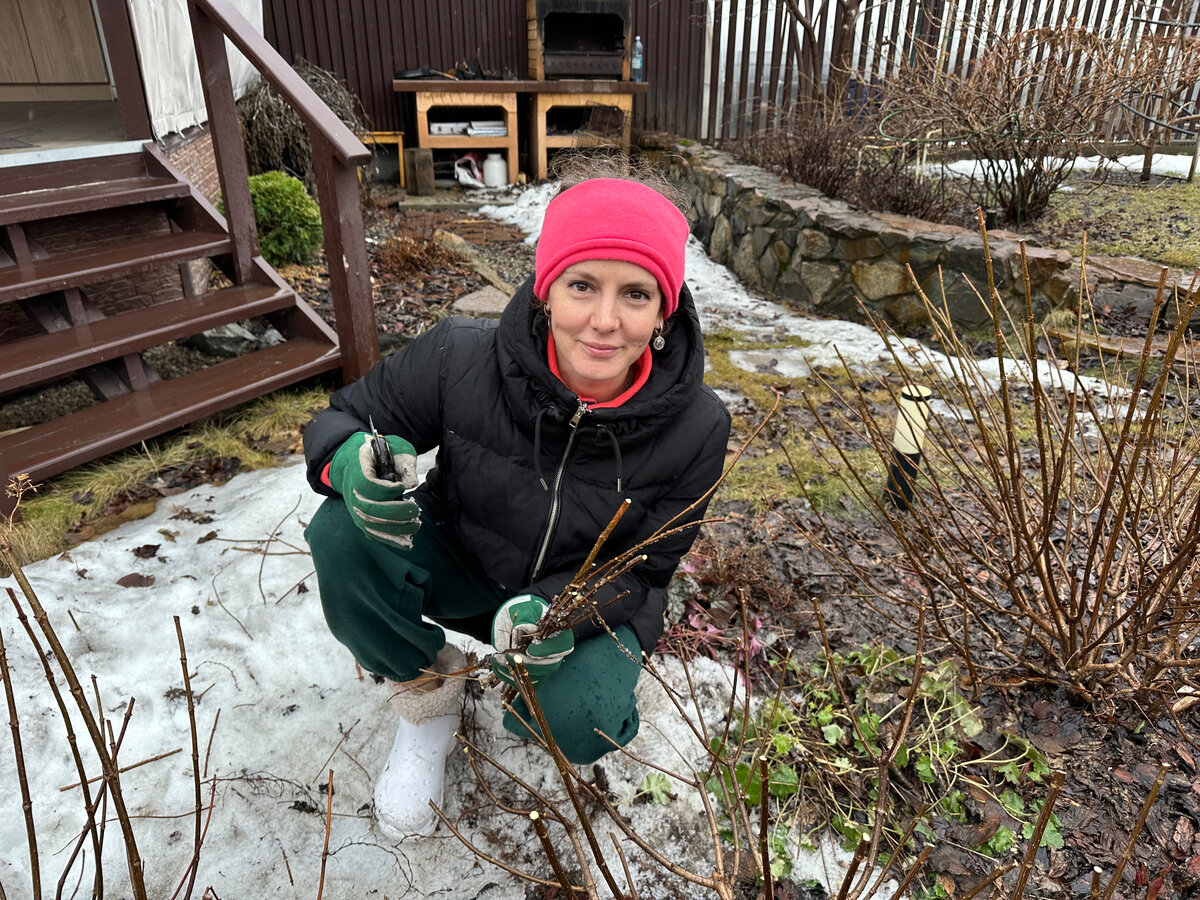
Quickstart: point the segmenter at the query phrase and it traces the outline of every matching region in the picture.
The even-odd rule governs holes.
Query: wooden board
[[[68,84],[108,83],[100,40],[90,0],[17,0],[25,26],[25,33],[36,70],[37,82],[43,84]]]
[[[1046,335],[1061,342],[1068,353],[1074,349],[1077,341],[1082,350],[1134,358],[1140,357],[1145,343],[1143,337],[1119,337],[1086,333],[1077,335],[1075,331],[1066,329],[1048,329]],[[1194,366],[1200,362],[1200,349],[1191,342],[1184,342],[1180,347],[1175,360],[1174,365]],[[1169,343],[1165,336],[1153,338],[1149,354],[1153,358],[1163,357]]]
[[[21,13],[20,7],[10,2],[0,2],[0,84],[15,83],[36,83],[37,79],[36,67],[25,36],[25,28]]]

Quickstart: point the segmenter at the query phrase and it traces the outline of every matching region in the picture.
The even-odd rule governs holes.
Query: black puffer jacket
[[[517,291],[498,323],[456,317],[444,321],[337,393],[304,434],[309,481],[319,493],[334,493],[319,477],[341,443],[354,432],[366,430],[369,414],[380,432],[402,436],[421,453],[438,446],[436,466],[417,490],[422,503],[435,510],[504,595],[531,592],[550,600],[568,584],[624,498],[633,501],[600,555],[607,560],[644,539],[713,486],[724,464],[730,420],[724,405],[702,381],[704,362],[700,327],[691,295],[685,286],[663,351],[655,351],[651,376],[637,394],[619,408],[588,410],[548,369],[544,318],[535,311],[530,279]],[[662,633],[667,584],[696,535],[693,528],[650,545],[647,560],[596,595],[597,608],[610,627],[628,623],[648,653]],[[600,627],[588,620],[573,627],[579,638],[596,635]],[[706,503],[693,510],[683,522],[701,519]]]

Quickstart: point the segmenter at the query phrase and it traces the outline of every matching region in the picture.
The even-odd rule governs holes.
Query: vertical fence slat
[[[749,87],[750,55],[748,49],[753,37],[752,31],[754,15],[753,10],[753,0],[745,0],[745,9],[742,26],[742,38],[740,44],[741,57],[739,63],[739,76],[738,83],[739,103],[737,107],[734,136],[740,138],[746,136],[746,124],[749,118],[749,111],[748,96],[752,93]]]
[[[888,70],[888,74],[894,75],[902,69],[908,56],[908,49],[911,44],[911,26],[904,26],[908,19],[908,6],[913,0],[904,1],[900,0],[895,0],[892,15],[892,26],[889,38],[889,50],[890,62]]]
[[[400,4],[397,9],[396,26],[402,45],[402,55],[397,66],[397,70],[402,70],[415,68],[425,63],[418,55],[417,31],[413,5]]]
[[[664,92],[666,88],[666,65],[661,51],[656,52],[646,49],[650,55],[646,63],[646,76],[652,85],[652,92],[644,97],[644,105],[646,120],[650,127],[656,129],[661,119]],[[648,40],[657,41],[661,35],[658,13],[661,5],[648,2],[645,7],[646,12],[641,33],[644,45]]]
[[[706,48],[706,52],[709,63],[709,68],[707,89],[708,93],[707,126],[703,138],[712,141],[720,136],[719,117],[719,106],[720,88],[723,82],[721,65],[723,44],[721,38],[722,28],[724,21],[722,0],[713,0],[712,25],[712,36]]]
[[[965,53],[960,71],[962,77],[968,77],[974,69],[989,45],[991,36],[986,33],[986,23],[989,4],[986,0],[974,0],[975,4],[964,42]]]
[[[345,0],[340,6],[338,18],[338,33],[342,63],[340,68],[334,71],[341,72],[348,85],[361,97],[362,82],[359,77],[359,62],[356,44],[360,37],[355,20],[356,7],[361,8],[361,0]]]
[[[872,30],[864,32],[864,39],[870,41],[872,46],[870,69],[865,73],[869,83],[873,85],[882,80],[885,75],[892,50],[890,46],[885,44],[887,23],[894,13],[895,0],[880,0],[878,8],[872,20]]]
[[[759,131],[761,126],[762,104],[765,91],[764,58],[766,51],[767,11],[770,0],[759,0],[754,28],[757,38],[755,55],[753,61],[753,75],[748,85],[747,95],[749,104],[750,134]],[[744,45],[743,54],[748,50]]]
[[[1133,1],[1122,3],[1122,9],[1120,13],[1120,23],[1115,32],[1116,40],[1122,40],[1125,48],[1124,59],[1129,60],[1131,59],[1136,39],[1131,28],[1128,34],[1127,40],[1123,40],[1127,34],[1126,30],[1131,24],[1130,20],[1133,12]],[[1125,113],[1119,110],[1110,127],[1107,139],[1112,140],[1117,132],[1115,131],[1126,117]]]
[[[771,85],[769,97],[769,116],[767,127],[777,129],[781,123],[780,114],[783,106],[782,87],[783,58],[785,51],[785,12],[777,2],[773,8],[772,50],[771,69]]]
[[[687,19],[688,49],[685,58],[687,64],[686,75],[683,85],[682,107],[684,114],[682,134],[695,135],[700,133],[701,125],[700,110],[701,104],[694,98],[703,98],[705,66],[704,41],[707,31],[705,17],[707,6],[706,0],[692,0]]]
[[[655,129],[665,128],[670,120],[678,74],[678,53],[664,53],[660,51],[658,55],[659,74],[664,90],[656,95],[654,123]],[[661,39],[661,35],[673,33],[674,23],[668,18],[663,2],[651,4],[654,33]]]
[[[384,45],[391,35],[387,20],[387,8],[376,0],[364,0],[364,25],[371,37],[368,54],[367,81],[373,87],[371,108],[377,111],[373,115],[367,114],[373,130],[390,131],[397,130],[393,117],[385,115],[391,112],[393,105],[387,102],[391,93],[389,85],[393,69],[383,50]]]
[[[312,0],[297,0],[297,7],[298,15],[296,19],[301,27],[301,41],[293,47],[293,53],[316,64],[321,64],[317,61],[325,59],[324,55],[320,52],[319,44],[320,36],[324,31],[323,26],[319,30],[316,26],[317,19],[311,4]],[[286,17],[286,5],[284,9]],[[293,59],[293,63],[299,60]]]
[[[819,72],[815,47],[808,31],[798,26],[797,39],[799,43],[799,53],[797,67],[797,93],[798,103],[803,104],[815,99],[819,85]]]
[[[446,29],[447,51],[448,64],[453,67],[460,62],[469,61],[472,55],[469,46],[466,41],[466,26],[463,0],[452,0],[448,3],[449,21],[450,28]]]
[[[1183,17],[1183,21],[1189,25],[1187,29],[1190,39],[1200,40],[1200,0],[1194,0]],[[1200,105],[1200,81],[1198,81],[1186,99],[1194,111],[1200,111],[1196,108]],[[1195,132],[1200,133],[1200,122],[1192,122],[1191,129]]]
[[[797,24],[789,13],[783,16],[783,23],[786,34],[786,46],[781,105],[785,124],[795,105],[795,89],[794,80],[797,80],[797,54],[798,50],[797,35]]]
[[[854,40],[855,50],[851,63],[855,81],[858,86],[856,90],[856,101],[861,97],[865,98],[871,82],[871,74],[877,49],[870,36],[875,19],[882,16],[883,5],[868,1],[859,13]]]
[[[740,0],[728,0],[728,8],[726,19],[728,27],[727,32],[725,60],[722,72],[722,90],[723,100],[718,133],[721,137],[726,138],[733,136],[735,112],[733,106],[733,89],[735,81],[734,67],[736,59],[735,54],[736,35],[738,26],[738,12]]]

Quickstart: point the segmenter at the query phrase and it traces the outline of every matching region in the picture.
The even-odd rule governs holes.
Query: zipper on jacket
[[[528,581],[531,583],[537,580],[555,529],[561,506],[561,488],[566,466],[578,429],[579,422],[589,410],[585,402],[580,401],[579,406],[569,422],[569,426],[571,430],[553,481],[552,496],[544,537],[534,562]]]

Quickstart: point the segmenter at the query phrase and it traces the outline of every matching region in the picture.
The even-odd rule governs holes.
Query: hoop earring
[[[656,330],[655,334],[651,342],[652,349],[660,351],[665,347],[665,339],[660,330]]]

